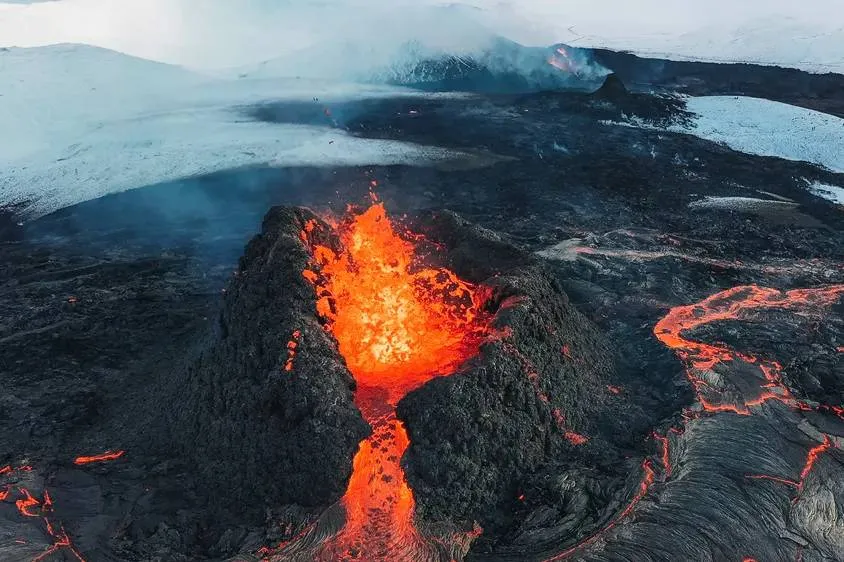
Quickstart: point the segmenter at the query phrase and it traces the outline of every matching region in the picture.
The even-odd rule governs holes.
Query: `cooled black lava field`
[[[844,79],[773,68],[652,61],[601,51],[597,60],[617,72],[598,91],[491,92],[341,103],[268,103],[240,108],[244,119],[335,127],[361,137],[407,141],[455,149],[462,157],[433,166],[242,169],[102,197],[32,220],[7,207],[0,220],[0,560],[175,561],[200,560],[535,560],[805,562],[844,560],[844,215],[841,207],[806,190],[810,181],[844,186],[844,176],[803,162],[749,155],[665,127],[692,119],[678,93],[754,95],[843,115]],[[445,328],[462,331],[457,362],[402,390],[362,380],[340,334],[342,300],[331,286],[330,260],[353,247],[349,217],[383,205],[397,234],[435,274],[424,280],[443,284]],[[386,505],[353,515],[349,509],[363,447],[369,447]]]

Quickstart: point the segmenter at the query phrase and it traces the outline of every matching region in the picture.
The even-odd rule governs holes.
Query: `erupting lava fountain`
[[[410,443],[406,430],[395,414],[396,405],[405,395],[435,377],[451,374],[460,364],[476,354],[487,331],[487,316],[481,311],[486,291],[458,278],[453,272],[420,264],[413,244],[398,235],[382,204],[377,201],[364,212],[350,215],[334,228],[340,240],[340,251],[312,242],[311,232],[322,227],[315,221],[310,221],[300,236],[312,252],[312,264],[302,274],[316,288],[318,313],[326,320],[326,327],[336,338],[339,349],[357,383],[355,402],[372,429],[372,435],[361,444],[353,462],[353,473],[342,501],[347,519],[340,533],[323,546],[318,558],[371,560],[422,559],[433,557],[414,524],[414,498],[399,461]]]

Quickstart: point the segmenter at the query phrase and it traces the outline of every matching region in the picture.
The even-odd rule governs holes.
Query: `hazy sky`
[[[844,11],[840,0],[482,0],[452,3],[451,9],[433,9],[446,4],[432,0],[63,0],[39,2],[0,0],[0,46],[34,46],[62,42],[90,43],[147,58],[188,65],[220,67],[250,63],[294,51],[317,42],[337,41],[338,46],[365,43],[387,47],[410,38],[444,46],[469,49],[483,39],[485,29],[527,44],[544,45],[557,41],[580,41],[617,47],[639,41],[630,47],[649,51],[694,49],[683,45],[706,38],[717,57],[748,58],[747,47],[740,39],[750,34],[781,44],[785,30],[787,43],[795,43],[795,59],[828,57],[844,60],[844,45],[838,41],[811,43],[814,32],[844,37]],[[754,45],[754,57],[765,57],[765,46]]]

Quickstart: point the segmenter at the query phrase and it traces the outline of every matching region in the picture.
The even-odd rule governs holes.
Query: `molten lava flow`
[[[437,374],[449,373],[476,350],[481,330],[478,317],[481,293],[448,270],[418,267],[413,245],[397,235],[387,216],[383,204],[377,203],[339,227],[343,251],[337,253],[327,246],[315,245],[312,250],[316,268],[304,271],[304,276],[316,286],[318,297],[317,310],[326,320],[339,345],[339,349],[359,384],[387,390],[396,401]]]
[[[697,304],[673,308],[654,328],[654,332],[660,341],[677,352],[678,356],[688,364],[687,376],[696,390],[699,402],[706,412],[728,412],[750,416],[752,408],[771,400],[777,400],[799,410],[828,412],[843,418],[842,412],[838,406],[821,405],[815,407],[795,399],[782,381],[782,366],[774,361],[765,361],[753,356],[733,351],[724,346],[711,345],[684,339],[682,332],[711,322],[727,320],[741,320],[746,312],[759,309],[774,308],[792,311],[805,315],[835,304],[844,294],[844,286],[840,285],[814,289],[801,289],[784,292],[752,285],[732,288],[711,296]],[[718,391],[701,378],[704,373],[719,364],[738,360],[758,366],[766,383],[759,386],[757,395],[738,402],[722,401]],[[794,488],[799,495],[819,456],[835,446],[829,435],[824,435],[822,443],[810,448],[798,479],[762,474],[745,475],[750,479],[771,481]],[[668,462],[667,439],[654,434],[663,444],[663,459]]]
[[[324,319],[358,385],[354,400],[374,433],[362,443],[354,459],[352,476],[342,501],[346,512],[345,527],[318,555],[322,559],[359,559],[368,561],[406,559],[426,548],[413,523],[414,499],[400,462],[410,440],[401,422],[395,418],[395,406],[401,398],[433,377],[447,375],[476,353],[487,330],[481,310],[483,291],[446,270],[420,266],[412,244],[398,236],[382,204],[376,202],[367,210],[351,217],[337,226],[342,251],[311,242],[311,234],[320,226],[309,220],[301,236],[312,252],[312,266],[302,274],[316,287],[318,312]]]
[[[101,454],[90,456],[79,456],[74,460],[74,464],[79,465],[115,460],[121,457],[126,453],[122,449],[117,451],[107,451]]]
[[[751,409],[770,400],[777,400],[802,410],[827,411],[844,418],[844,410],[836,406],[822,405],[813,407],[794,398],[782,381],[782,366],[773,361],[763,361],[753,356],[731,350],[724,346],[706,344],[683,338],[683,332],[712,322],[727,320],[741,320],[746,312],[766,308],[777,308],[805,314],[835,304],[844,294],[844,285],[813,289],[802,289],[783,292],[751,285],[737,287],[723,291],[693,305],[675,307],[655,325],[654,333],[662,343],[675,350],[678,356],[688,365],[687,376],[695,389],[700,403],[706,413],[730,412],[742,415],[752,415]],[[702,378],[704,373],[719,364],[737,360],[757,366],[766,382],[759,387],[757,395],[738,402],[728,402]],[[637,493],[625,509],[600,531],[546,561],[552,562],[561,560],[596,541],[627,517],[646,494],[657,477],[650,459],[645,459],[643,466],[644,474]],[[747,475],[748,478],[775,481],[802,490],[805,480],[812,470],[820,455],[835,445],[826,434],[822,443],[810,449],[798,480],[766,475]],[[673,472],[668,437],[653,432],[652,437],[660,444],[661,452],[660,457],[666,479],[671,477]],[[672,427],[671,432],[682,433]],[[686,415],[687,421],[695,416]]]

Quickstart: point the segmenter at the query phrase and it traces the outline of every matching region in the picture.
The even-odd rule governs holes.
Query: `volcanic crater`
[[[194,456],[204,489],[214,490],[214,505],[294,504],[311,508],[278,545],[269,545],[261,552],[270,559],[462,559],[473,540],[491,547],[519,521],[513,514],[553,509],[557,499],[551,475],[567,474],[566,497],[574,496],[598,513],[608,500],[589,493],[599,472],[620,474],[614,463],[625,465],[623,451],[638,437],[635,421],[613,415],[619,411],[636,411],[629,399],[606,390],[617,382],[613,349],[595,326],[576,310],[540,260],[450,212],[419,214],[396,221],[387,216],[383,203],[378,202],[328,222],[304,208],[276,207],[265,216],[261,233],[250,242],[225,295],[218,331],[166,393],[181,391],[182,405],[166,421],[186,454]]]

